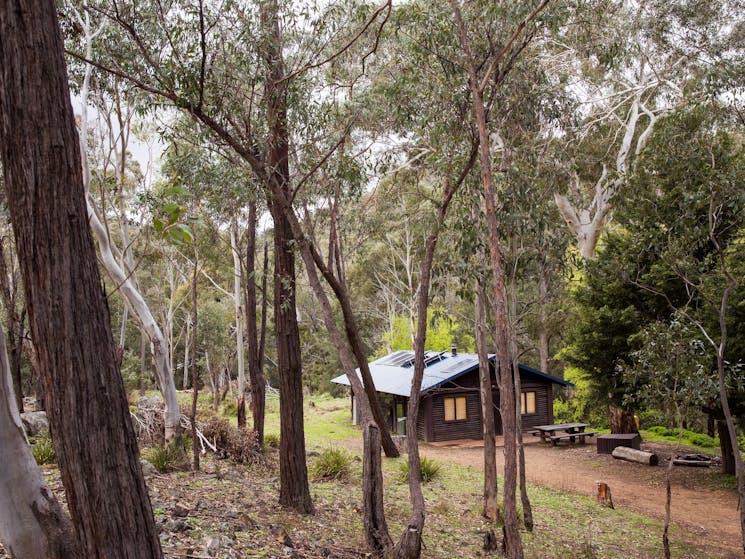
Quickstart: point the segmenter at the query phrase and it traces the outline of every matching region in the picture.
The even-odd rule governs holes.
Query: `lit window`
[[[450,421],[463,420],[467,419],[466,404],[466,397],[445,397],[444,401],[445,421]]]
[[[529,392],[521,392],[521,414],[536,414],[536,391],[531,391]]]

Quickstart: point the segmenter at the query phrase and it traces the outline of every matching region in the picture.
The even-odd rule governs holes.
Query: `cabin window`
[[[533,414],[537,413],[536,408],[536,391],[529,391],[527,392],[521,392],[521,415]]]
[[[405,416],[404,411],[404,407],[403,403],[400,402],[396,404],[396,417],[399,418],[404,418]]]
[[[466,403],[466,396],[460,397],[445,397],[444,399],[445,421],[467,420]]]

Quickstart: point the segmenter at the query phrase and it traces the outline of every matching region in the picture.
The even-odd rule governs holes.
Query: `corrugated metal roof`
[[[380,392],[408,397],[410,393],[414,370],[413,363],[415,353],[411,350],[401,350],[369,363],[376,391]],[[478,367],[478,354],[459,353],[455,355],[449,352],[425,352],[425,367],[422,384],[421,392],[424,393],[454,380]],[[566,386],[572,384],[532,368],[525,367],[519,366],[552,382]],[[350,382],[345,374],[330,380],[335,383],[349,386]],[[494,356],[490,354],[492,361]],[[359,368],[357,372],[359,377]]]

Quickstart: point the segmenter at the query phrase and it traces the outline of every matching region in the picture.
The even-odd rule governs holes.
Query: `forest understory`
[[[267,447],[264,461],[251,465],[237,464],[209,453],[201,457],[201,470],[158,473],[151,464],[145,463],[146,479],[165,557],[178,558],[327,558],[348,559],[368,557],[361,517],[361,435],[350,422],[347,400],[322,398],[305,403],[310,465],[329,447],[348,452],[352,462],[347,473],[338,480],[313,480],[310,487],[316,514],[300,515],[278,506],[279,480],[277,449]],[[677,450],[664,443],[644,443],[661,457],[662,465],[655,468],[616,461],[609,456],[596,455],[594,444],[552,447],[527,437],[526,451],[528,474],[536,524],[533,534],[523,531],[527,557],[548,559],[562,556],[601,559],[662,557],[661,534],[664,505],[664,460]],[[443,465],[438,476],[424,486],[427,509],[423,558],[498,557],[483,551],[483,537],[488,530],[501,531],[480,516],[483,448],[477,441],[440,445],[423,445],[422,454]],[[676,558],[734,559],[737,555],[736,493],[714,469],[680,468],[674,474],[672,549]],[[406,501],[407,488],[399,473],[406,458],[384,460],[387,503],[392,534],[402,530],[409,513]],[[607,480],[613,491],[616,510],[599,507],[592,496],[596,479]],[[42,467],[53,491],[63,503],[64,493],[57,468],[51,465]],[[276,402],[270,402],[269,425],[276,423]],[[496,450],[501,467],[502,447]]]

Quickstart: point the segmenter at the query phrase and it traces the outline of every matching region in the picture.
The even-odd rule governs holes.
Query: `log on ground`
[[[653,453],[634,449],[627,447],[617,447],[612,451],[612,456],[615,458],[639,463],[652,466],[656,466],[659,460],[657,455]]]

